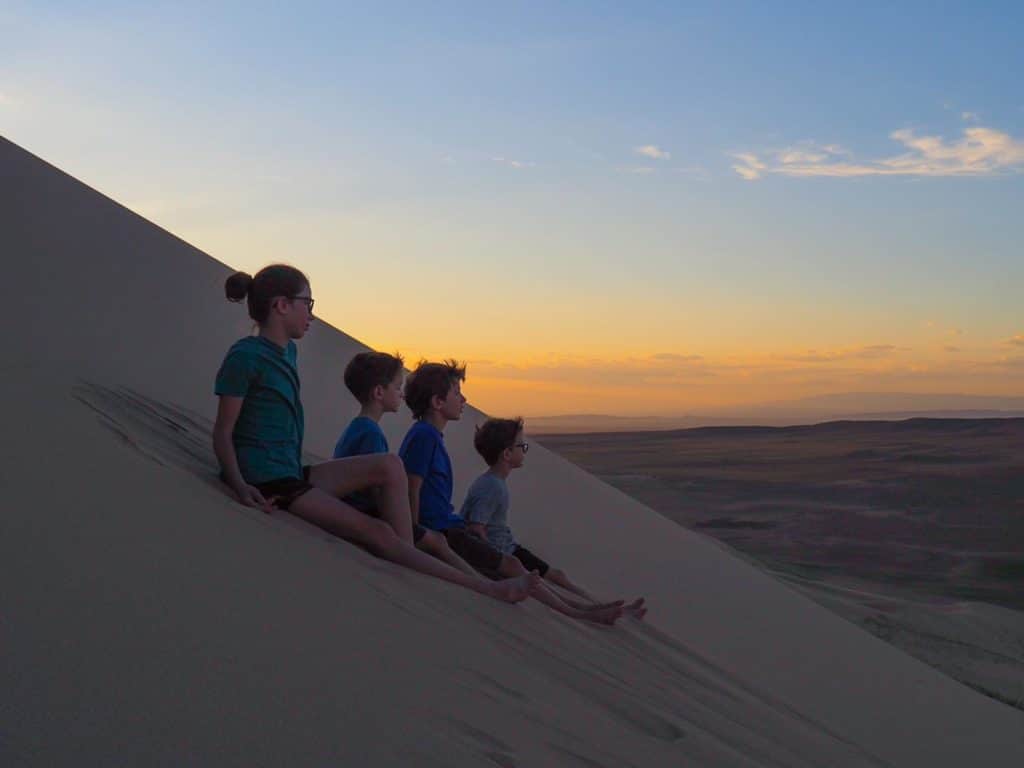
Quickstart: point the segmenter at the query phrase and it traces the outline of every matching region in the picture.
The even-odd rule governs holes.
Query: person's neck
[[[500,461],[490,467],[489,472],[494,475],[506,481],[512,470],[512,467],[506,462]]]
[[[439,432],[443,432],[448,422],[448,419],[444,417],[441,413],[435,410],[432,410],[425,414],[422,420],[436,428]]]
[[[375,422],[379,422],[384,412],[383,407],[380,403],[372,402],[363,405],[358,415],[367,418],[371,419]]]
[[[287,347],[289,339],[287,334],[282,328],[264,327],[260,329],[260,336],[283,348]]]

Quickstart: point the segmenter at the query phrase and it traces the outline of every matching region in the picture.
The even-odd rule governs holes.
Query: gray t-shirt
[[[496,549],[505,554],[511,554],[516,549],[517,545],[511,530],[507,524],[510,498],[506,480],[490,472],[486,472],[475,480],[469,489],[461,509],[461,516],[469,523],[484,523],[488,542]]]

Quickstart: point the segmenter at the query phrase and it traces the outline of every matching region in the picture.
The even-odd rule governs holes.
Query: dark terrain
[[[794,427],[716,427],[656,432],[544,435],[536,440],[678,523],[721,540],[829,608],[967,684],[1013,706],[1024,706],[1024,419],[912,419],[904,421],[846,421]]]

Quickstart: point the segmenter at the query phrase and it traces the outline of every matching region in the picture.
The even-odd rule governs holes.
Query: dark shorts
[[[362,503],[357,499],[346,497],[341,500],[357,510],[369,516],[380,519],[380,515],[379,511],[375,506]],[[427,529],[417,523],[413,523],[412,531],[414,543],[419,543],[425,535]]]
[[[517,546],[512,555],[520,561],[527,571],[532,571],[536,570],[540,576],[544,577],[550,568],[549,564],[524,547]]]
[[[272,500],[274,505],[280,509],[287,510],[295,500],[314,487],[309,482],[310,465],[305,465],[302,470],[303,474],[302,478],[289,477],[253,484],[265,498]]]
[[[500,566],[503,555],[484,540],[460,528],[451,528],[443,532],[451,549],[472,567],[491,574],[497,572]]]

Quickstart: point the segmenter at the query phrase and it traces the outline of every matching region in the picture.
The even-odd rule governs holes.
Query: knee
[[[526,569],[517,558],[509,555],[502,555],[500,567],[500,572],[505,575],[510,576],[518,576],[527,573]]]
[[[447,542],[443,534],[428,529],[418,543],[419,548],[432,554],[437,554],[442,552],[448,548]]]
[[[389,551],[398,545],[400,541],[397,535],[390,525],[380,520],[372,519],[368,521],[368,527],[365,532],[363,543],[374,553],[383,553]]]
[[[403,484],[407,483],[407,478],[404,466],[400,458],[393,454],[382,454],[380,458],[380,465],[378,471],[381,485],[394,484]]]

